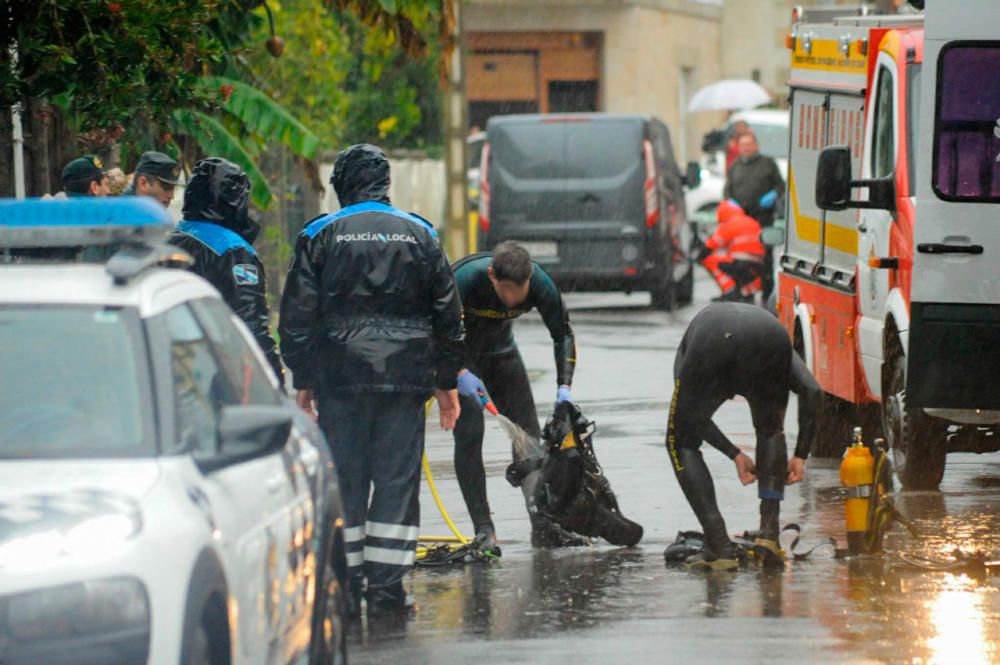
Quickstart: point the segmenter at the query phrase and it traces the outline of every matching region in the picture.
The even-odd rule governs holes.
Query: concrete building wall
[[[675,151],[691,159],[698,158],[702,134],[719,124],[722,114],[699,114],[685,118],[681,96],[690,97],[698,88],[721,77],[720,33],[722,9],[715,3],[686,0],[648,0],[641,2],[598,0],[567,2],[556,0],[472,0],[464,9],[463,29],[466,34],[481,32],[574,32],[602,34],[600,109],[610,112],[642,113],[658,116],[668,124],[674,136]]]

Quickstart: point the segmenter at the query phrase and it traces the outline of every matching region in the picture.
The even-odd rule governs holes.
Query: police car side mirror
[[[863,180],[851,180],[851,160],[850,149],[846,146],[831,146],[820,151],[817,167],[815,190],[816,205],[821,209],[837,211],[852,208],[877,209],[892,211],[896,210],[895,181],[893,173],[883,178]],[[865,198],[852,200],[851,192],[853,188],[860,188]]]
[[[696,162],[692,161],[687,164],[686,171],[683,184],[687,186],[690,189],[695,189],[701,184],[701,166]]]
[[[274,453],[283,448],[287,441],[292,427],[292,416],[286,407],[265,405],[240,405],[222,407],[217,428],[220,455],[224,458],[247,458]]]
[[[819,157],[815,185],[815,196],[817,207],[826,210],[844,210],[849,206],[851,187],[851,168],[850,149],[845,146],[832,146],[821,150]]]

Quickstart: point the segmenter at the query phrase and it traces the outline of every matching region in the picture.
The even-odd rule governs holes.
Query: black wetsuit
[[[681,341],[674,365],[674,392],[668,421],[667,448],[678,480],[705,533],[707,547],[718,555],[728,554],[730,546],[725,524],[716,502],[713,481],[699,449],[703,440],[733,459],[741,452],[712,422],[712,416],[721,404],[737,395],[743,396],[749,404],[757,439],[756,454],[758,493],[762,503],[761,537],[777,538],[778,503],[783,497],[787,465],[787,450],[783,428],[789,389],[800,395],[799,433],[795,457],[807,458],[815,427],[814,411],[819,388],[804,364],[793,351],[788,335],[777,319],[763,309],[754,306],[734,303],[718,303],[707,307],[694,318]]]
[[[541,431],[527,373],[513,335],[513,319],[537,307],[553,339],[558,386],[571,384],[576,358],[575,341],[561,294],[549,276],[538,264],[534,264],[526,301],[514,309],[508,307],[499,299],[486,271],[492,261],[490,254],[482,253],[462,259],[453,268],[464,311],[466,367],[482,380],[499,411],[536,439],[540,439]],[[477,533],[493,526],[487,497],[482,452],[484,418],[481,409],[472,398],[462,396],[461,414],[454,431],[456,472],[465,501]],[[527,480],[522,486],[527,495],[533,487]]]

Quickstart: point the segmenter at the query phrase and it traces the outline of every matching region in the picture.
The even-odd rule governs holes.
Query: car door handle
[[[267,490],[270,494],[279,494],[284,489],[286,482],[286,478],[283,476],[278,476],[269,479],[266,484]]]
[[[586,204],[590,204],[597,203],[600,201],[599,197],[591,193],[587,193],[578,198],[579,202]]]
[[[917,248],[918,252],[926,254],[963,254],[980,255],[984,253],[984,249],[982,245],[977,245],[973,244],[967,245],[961,245],[941,243],[920,243]]]
[[[869,230],[866,224],[862,222],[863,223],[859,223],[857,228],[859,232],[865,233]]]

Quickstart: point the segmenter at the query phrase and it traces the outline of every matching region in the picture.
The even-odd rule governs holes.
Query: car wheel
[[[928,416],[920,409],[908,407],[906,403],[905,370],[906,358],[900,351],[890,358],[888,381],[883,392],[882,412],[883,430],[892,453],[893,464],[904,488],[918,490],[936,490],[944,475],[947,451],[947,440],[949,424],[945,421]]]

